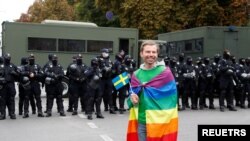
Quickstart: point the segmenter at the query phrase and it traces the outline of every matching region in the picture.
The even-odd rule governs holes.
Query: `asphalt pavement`
[[[86,119],[86,115],[79,111],[79,114],[76,116],[72,116],[71,113],[66,112],[67,117],[60,117],[56,110],[56,106],[54,102],[52,117],[46,117],[40,118],[35,115],[30,114],[30,118],[24,119],[18,114],[16,120],[11,120],[8,116],[6,120],[0,121],[0,141],[126,141],[126,134],[128,118],[128,111],[123,114],[109,114],[109,112],[104,112],[103,110],[104,119],[98,119],[94,116],[93,120]],[[218,99],[215,100],[216,110],[203,109],[205,110],[194,110],[188,109],[184,111],[179,111],[179,124],[178,141],[197,141],[197,135],[198,125],[205,124],[244,124],[242,125],[250,124],[250,109],[244,109],[236,108],[239,110],[235,112],[227,110],[224,112],[220,112],[218,108]],[[66,108],[67,110],[68,100],[67,97],[64,101],[65,110]],[[43,103],[43,107],[45,107],[45,98],[42,98]],[[17,109],[17,103],[15,108]],[[18,112],[16,109],[16,114]]]

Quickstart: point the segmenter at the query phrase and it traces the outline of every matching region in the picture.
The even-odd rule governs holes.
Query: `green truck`
[[[129,54],[138,61],[138,29],[132,28],[123,28],[103,27],[99,27],[93,23],[49,20],[46,20],[41,23],[31,23],[9,22],[2,22],[2,55],[6,53],[10,53],[12,59],[11,59],[14,64],[19,65],[21,57],[27,56],[31,53],[35,55],[36,59],[36,63],[42,66],[48,61],[48,54],[55,54],[58,56],[60,64],[65,68],[72,62],[72,56],[78,54],[82,54],[84,63],[90,66],[90,60],[95,57],[101,54],[101,48],[107,48],[110,50],[110,54],[111,60],[114,60],[115,56],[120,50],[124,50],[126,54]],[[64,93],[67,93],[68,87],[67,83],[68,77],[67,79],[66,75],[64,81],[65,89]]]

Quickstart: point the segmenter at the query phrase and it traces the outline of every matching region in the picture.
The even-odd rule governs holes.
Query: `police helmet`
[[[188,64],[192,63],[193,60],[191,56],[188,56],[186,60],[186,61]]]
[[[246,61],[245,58],[240,58],[239,60],[239,64],[244,65],[245,65]]]
[[[103,52],[108,53],[109,53],[109,49],[105,48],[104,48],[100,50],[102,51],[100,52],[105,53]]]
[[[53,54],[48,54],[48,59],[51,60],[52,60]]]
[[[53,54],[51,58],[51,60],[58,60],[58,58],[56,54]]]
[[[223,54],[223,58],[228,59],[230,58],[231,54],[229,50],[224,50]]]
[[[93,58],[92,60],[91,58],[91,66],[94,67],[98,66],[99,65],[98,60],[97,58]]]
[[[29,60],[33,60],[32,59],[34,60],[35,58],[34,54],[30,54],[29,56]]]

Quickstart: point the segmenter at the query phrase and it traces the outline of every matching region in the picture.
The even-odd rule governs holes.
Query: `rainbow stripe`
[[[147,141],[177,141],[178,125],[178,121],[177,98],[177,93],[176,84],[173,76],[168,67],[163,72],[158,75],[145,84],[141,84],[137,78],[134,74],[131,79],[131,89],[134,93],[138,94],[143,87],[144,100],[146,101],[147,105],[145,105],[146,113],[146,119]],[[130,113],[127,134],[127,141],[138,141],[138,136],[137,132],[138,124],[138,107],[132,105],[130,99],[128,99],[128,105],[130,105]]]

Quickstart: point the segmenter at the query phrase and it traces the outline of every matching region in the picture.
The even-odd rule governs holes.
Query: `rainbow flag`
[[[143,93],[145,97],[144,99],[147,104],[145,105],[146,121],[147,141],[177,141],[178,125],[178,121],[177,98],[177,93],[176,84],[173,76],[169,68],[165,68],[162,72],[145,84],[141,84],[135,74],[132,75],[131,82],[131,91],[138,95],[143,87]],[[138,134],[137,130],[138,126],[138,107],[133,105],[129,99],[127,100],[130,110],[129,120],[127,132],[127,141],[138,141]]]

